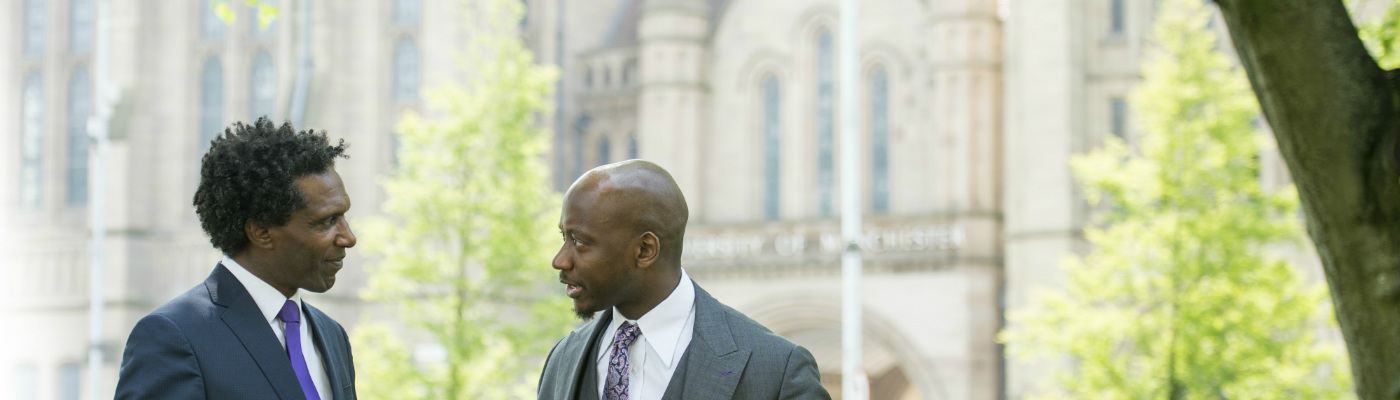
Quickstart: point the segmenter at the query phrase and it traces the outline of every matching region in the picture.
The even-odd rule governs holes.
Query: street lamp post
[[[862,268],[862,256],[859,244],[861,235],[862,217],[860,170],[860,144],[858,130],[860,113],[858,108],[859,92],[859,45],[857,41],[858,33],[858,0],[842,0],[840,7],[839,66],[841,128],[841,230],[845,247],[842,257],[843,304],[842,311],[842,384],[843,398],[849,400],[863,400],[868,396],[867,384],[861,364],[862,356],[861,274]]]
[[[90,322],[88,361],[88,398],[94,400],[102,399],[103,339],[104,287],[103,260],[105,237],[105,164],[108,147],[108,125],[113,109],[113,93],[108,71],[111,17],[110,0],[98,0],[97,5],[97,15],[95,77],[96,111],[87,122],[87,130],[90,136],[90,151],[89,176],[91,180],[89,203],[91,233],[89,255],[90,294]]]

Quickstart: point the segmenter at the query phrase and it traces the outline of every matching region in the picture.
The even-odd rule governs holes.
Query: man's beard
[[[586,311],[576,309],[572,310],[577,318],[583,322],[589,322],[596,317],[597,312],[593,311]]]

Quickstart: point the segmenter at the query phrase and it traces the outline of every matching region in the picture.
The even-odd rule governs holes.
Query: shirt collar
[[[250,295],[267,321],[271,322],[275,320],[287,298],[278,290],[253,274],[230,257],[225,256],[222,263],[239,281]],[[297,303],[299,315],[302,305],[300,288],[289,298]]]
[[[608,328],[608,337],[615,335],[616,329],[625,321],[637,324],[642,333],[640,337],[662,361],[668,369],[674,361],[675,351],[690,313],[694,306],[695,293],[694,284],[682,268],[680,281],[668,297],[637,320],[629,320],[613,307],[611,321]],[[604,356],[602,351],[600,357]]]

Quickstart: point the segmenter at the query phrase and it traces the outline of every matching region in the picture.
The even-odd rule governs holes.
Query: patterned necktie
[[[618,329],[611,346],[612,354],[610,358],[608,372],[604,388],[604,400],[628,400],[629,354],[628,348],[641,333],[637,325],[626,321]]]
[[[284,336],[286,340],[286,347],[293,369],[307,400],[321,400],[312,380],[302,351],[298,307],[296,302],[288,299],[277,315],[284,323]]]

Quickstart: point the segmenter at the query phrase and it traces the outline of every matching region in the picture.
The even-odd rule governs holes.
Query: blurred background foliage
[[[384,216],[367,220],[360,229],[367,253],[382,259],[370,268],[368,284],[360,297],[388,308],[386,313],[367,312],[351,336],[356,356],[358,392],[365,399],[484,399],[533,397],[542,361],[552,345],[571,329],[573,316],[566,297],[559,293],[549,263],[559,241],[554,231],[560,198],[548,186],[545,158],[549,136],[537,119],[550,111],[549,97],[558,73],[553,66],[538,65],[513,30],[523,11],[518,0],[474,0],[463,3],[463,23],[479,26],[461,57],[468,84],[464,87],[451,84],[427,90],[428,107],[424,115],[408,112],[396,131],[398,166],[381,181],[388,196]]]

